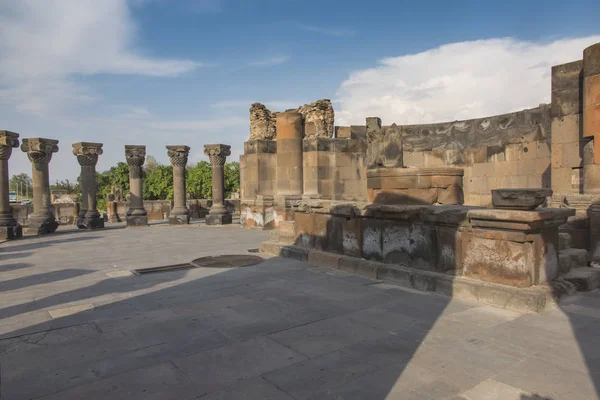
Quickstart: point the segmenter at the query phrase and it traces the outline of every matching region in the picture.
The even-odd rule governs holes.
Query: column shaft
[[[22,236],[22,229],[13,216],[10,204],[9,191],[10,191],[9,178],[9,171],[8,160],[12,153],[12,149],[19,146],[18,134],[6,131],[0,131],[0,240],[15,239]]]
[[[190,219],[189,214],[189,210],[186,205],[186,168],[188,156],[190,148],[187,146],[179,145],[177,146],[167,146],[169,157],[172,165],[173,173],[173,184],[174,188],[173,197],[173,208],[170,213],[169,218],[169,224],[188,224]]]
[[[77,156],[77,159],[81,167],[82,195],[82,205],[77,222],[79,229],[95,229],[104,227],[104,221],[97,209],[96,190],[96,172],[95,167],[99,158],[97,157],[103,153],[102,147],[103,143],[97,143],[81,142],[73,144],[73,154]]]
[[[303,151],[302,144],[304,129],[302,114],[297,112],[284,112],[277,115],[276,125],[277,129],[277,157],[276,180],[276,195],[302,195],[303,191]]]
[[[58,223],[51,208],[51,201],[49,183],[49,164],[53,153],[58,151],[58,141],[49,139],[37,138],[32,139],[23,139],[22,150],[27,153],[29,159],[32,164],[33,200],[34,212],[28,219],[28,226],[27,231],[31,233],[41,234],[52,233],[57,229]]]
[[[146,153],[145,146],[128,146],[125,146],[127,162],[129,164],[130,188],[130,192],[129,207],[127,211],[127,226],[135,227],[148,225],[148,220],[147,213],[143,204],[143,171],[142,167],[144,163]]]
[[[230,155],[230,146],[219,144],[215,145],[205,145],[205,154],[209,155],[212,169],[212,205],[208,215],[206,217],[206,222],[208,225],[227,224],[232,222],[232,216],[225,206],[224,201],[224,168],[226,157]]]

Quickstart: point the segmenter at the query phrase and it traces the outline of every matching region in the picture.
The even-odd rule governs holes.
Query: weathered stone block
[[[549,189],[496,189],[492,191],[492,202],[495,208],[505,208],[519,210],[533,210],[545,202],[548,197],[552,196],[552,191]]]
[[[24,235],[23,234],[22,226],[18,224],[14,226],[0,226],[0,241],[7,240],[11,240],[20,238]]]

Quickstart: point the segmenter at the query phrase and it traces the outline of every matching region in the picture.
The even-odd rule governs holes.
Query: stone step
[[[569,248],[559,251],[559,269],[562,274],[568,273],[571,269],[581,267],[587,267],[587,252],[585,249]]]
[[[293,233],[283,232],[278,229],[274,230],[269,233],[269,240],[275,242],[283,243],[286,244],[290,244],[294,243],[295,239],[295,234]]]
[[[295,221],[280,221],[279,224],[278,230],[282,232],[291,234],[295,234]]]
[[[575,267],[577,268],[572,268],[569,272],[562,276],[563,279],[570,282],[576,286],[578,291],[589,291],[597,289],[600,285],[600,269],[587,267]]]

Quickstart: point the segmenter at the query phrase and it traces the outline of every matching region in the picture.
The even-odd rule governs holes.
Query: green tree
[[[67,179],[63,181],[60,181],[56,180],[55,184],[50,185],[50,190],[53,191],[64,191],[68,194],[81,194],[81,187],[79,183],[72,183]]]
[[[32,180],[30,176],[25,173],[20,173],[22,174],[13,175],[10,180],[9,185],[10,183],[10,190],[18,193],[19,199],[24,198],[31,198],[33,193]]]
[[[230,198],[231,194],[239,190],[240,184],[240,166],[238,162],[233,162],[229,163],[226,163],[224,167],[224,178],[225,194],[225,198]]]
[[[119,186],[122,188],[122,192],[124,196],[130,191],[129,182],[129,167],[127,163],[123,162],[119,162],[116,166],[111,167],[109,170],[96,174],[97,182],[97,202],[99,210],[106,210],[106,197],[111,191],[111,186]]]
[[[201,161],[195,165],[186,169],[186,181],[187,191],[193,199],[210,199],[212,196],[212,172],[210,164],[206,161]]]
[[[144,178],[143,184],[144,200],[168,200],[173,199],[173,173],[172,166],[159,165],[152,171],[147,173],[147,174]]]

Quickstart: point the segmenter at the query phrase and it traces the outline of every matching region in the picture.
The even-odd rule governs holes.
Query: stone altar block
[[[378,168],[367,170],[367,177],[368,201],[374,204],[393,204],[424,205],[443,204],[452,205],[463,204],[463,180],[464,170],[460,168],[447,167],[433,168],[410,167],[406,168]]]
[[[472,227],[472,232],[462,232],[462,252],[463,276],[475,279],[518,287],[529,287],[551,281],[558,276],[559,269],[558,262],[558,227],[566,222],[567,218],[576,214],[574,209],[539,209],[532,211],[497,209],[475,209],[469,211],[467,215]]]

